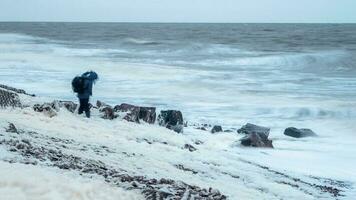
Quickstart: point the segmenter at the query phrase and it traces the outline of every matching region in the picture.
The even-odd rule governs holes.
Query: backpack
[[[80,76],[76,76],[72,81],[72,86],[73,92],[81,94],[82,93],[84,93],[85,89],[85,78]]]

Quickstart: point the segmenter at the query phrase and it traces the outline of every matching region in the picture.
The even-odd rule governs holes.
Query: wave
[[[118,43],[112,46],[106,46],[100,43],[94,43],[88,46],[82,45],[66,44],[62,42],[20,34],[0,34],[0,45],[5,46],[3,45],[12,44],[10,51],[14,50],[14,45],[18,45],[18,51],[30,51],[43,53],[47,52],[65,56],[100,57],[121,59],[122,61],[135,63],[140,62],[151,64],[186,66],[197,66],[215,70],[226,70],[257,69],[266,70],[270,69],[289,70],[298,70],[313,71],[322,73],[331,72],[347,72],[352,70],[356,70],[356,59],[354,55],[345,50],[328,50],[296,53],[276,52],[263,52],[247,50],[236,46],[220,44],[187,43],[176,41],[170,44],[159,41],[134,38],[125,38]],[[155,47],[151,47],[152,46],[163,45],[164,46]]]
[[[133,38],[126,38],[124,41],[127,43],[138,45],[159,45],[163,43],[161,42],[148,40]]]

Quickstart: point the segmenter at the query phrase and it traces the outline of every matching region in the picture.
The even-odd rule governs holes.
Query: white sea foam
[[[134,200],[145,199],[142,195],[134,191],[127,191],[110,185],[101,180],[94,180],[87,178],[83,178],[74,173],[43,167],[38,167],[30,165],[17,164],[15,163],[11,164],[1,161],[0,162],[0,195],[2,200],[80,200],[98,200],[96,199],[105,200]]]

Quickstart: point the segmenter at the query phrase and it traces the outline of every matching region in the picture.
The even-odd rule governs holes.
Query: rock
[[[272,142],[273,141],[268,139],[270,128],[260,126],[248,123],[236,131],[239,133],[242,133],[247,135],[241,139],[240,138],[241,143],[243,146],[262,147],[266,147],[273,148]]]
[[[196,127],[195,129],[206,131],[208,130],[204,127]]]
[[[115,113],[113,108],[112,108],[108,106],[107,107],[101,108],[100,107],[99,112],[103,113],[103,116],[100,117],[104,119],[108,119],[112,120],[118,117]]]
[[[193,146],[189,144],[185,144],[184,147],[184,149],[187,149],[191,152],[198,150]]]
[[[28,94],[25,90],[19,89],[4,85],[0,84],[0,88],[2,88],[6,90],[11,91],[18,94],[23,94],[34,97],[36,96],[33,94]]]
[[[7,129],[6,127],[6,132],[13,133],[18,133],[18,131],[14,124],[13,123],[9,123],[9,127]]]
[[[156,120],[156,108],[154,107],[140,107],[139,118],[140,119],[141,119],[146,122],[152,124],[154,124]]]
[[[79,105],[71,101],[58,101],[58,103],[59,107],[63,107],[65,108],[70,112],[74,113],[78,106]]]
[[[111,106],[103,102],[98,100],[96,103],[96,105],[98,108],[105,107],[109,107]]]
[[[229,130],[225,130],[222,132],[230,133],[235,131],[231,130],[227,129]]]
[[[22,106],[18,94],[11,92],[6,90],[0,89],[0,107],[4,108],[5,107],[20,107]]]
[[[260,132],[262,137],[262,135],[266,135],[268,137],[270,130],[270,128],[260,126],[248,123],[236,131],[239,133],[247,134],[256,133],[260,134]]]
[[[123,104],[115,106],[114,109],[114,111],[119,112],[124,112],[128,113],[122,118],[130,122],[134,122],[139,123],[139,119],[140,109],[138,106],[130,105],[132,104],[127,104],[123,103]]]
[[[151,124],[155,123],[156,117],[156,108],[154,107],[142,107],[124,103],[123,104],[115,106],[114,109],[114,111],[119,112],[125,112],[127,113],[124,117],[125,120],[139,123],[141,119],[142,120],[146,122]]]
[[[223,132],[223,130],[221,126],[216,125],[212,128],[211,133]]]
[[[285,135],[296,138],[309,137],[314,137],[318,135],[310,129],[298,129],[294,127],[290,127],[286,129],[285,128],[284,135]]]
[[[158,117],[159,125],[162,126],[163,126],[176,132],[179,133],[183,132],[183,117],[181,111],[173,110],[167,110],[165,111],[161,111],[160,115]]]
[[[258,133],[254,132],[247,135],[241,139],[240,138],[241,143],[243,146],[260,147],[264,147],[273,148],[272,141],[273,140],[269,140],[267,135],[262,134],[264,133]]]
[[[57,114],[55,110],[57,109],[56,104],[50,103],[45,103],[41,105],[39,104],[35,104],[33,107],[34,111],[38,112],[42,112],[43,113],[47,116],[49,117],[53,117],[57,115]]]

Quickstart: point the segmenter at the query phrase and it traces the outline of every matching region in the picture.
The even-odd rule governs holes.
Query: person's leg
[[[79,115],[83,113],[84,110],[83,99],[79,99],[79,106],[78,113]]]
[[[84,99],[84,110],[87,118],[90,118],[90,112],[89,101],[89,97],[88,99]]]

